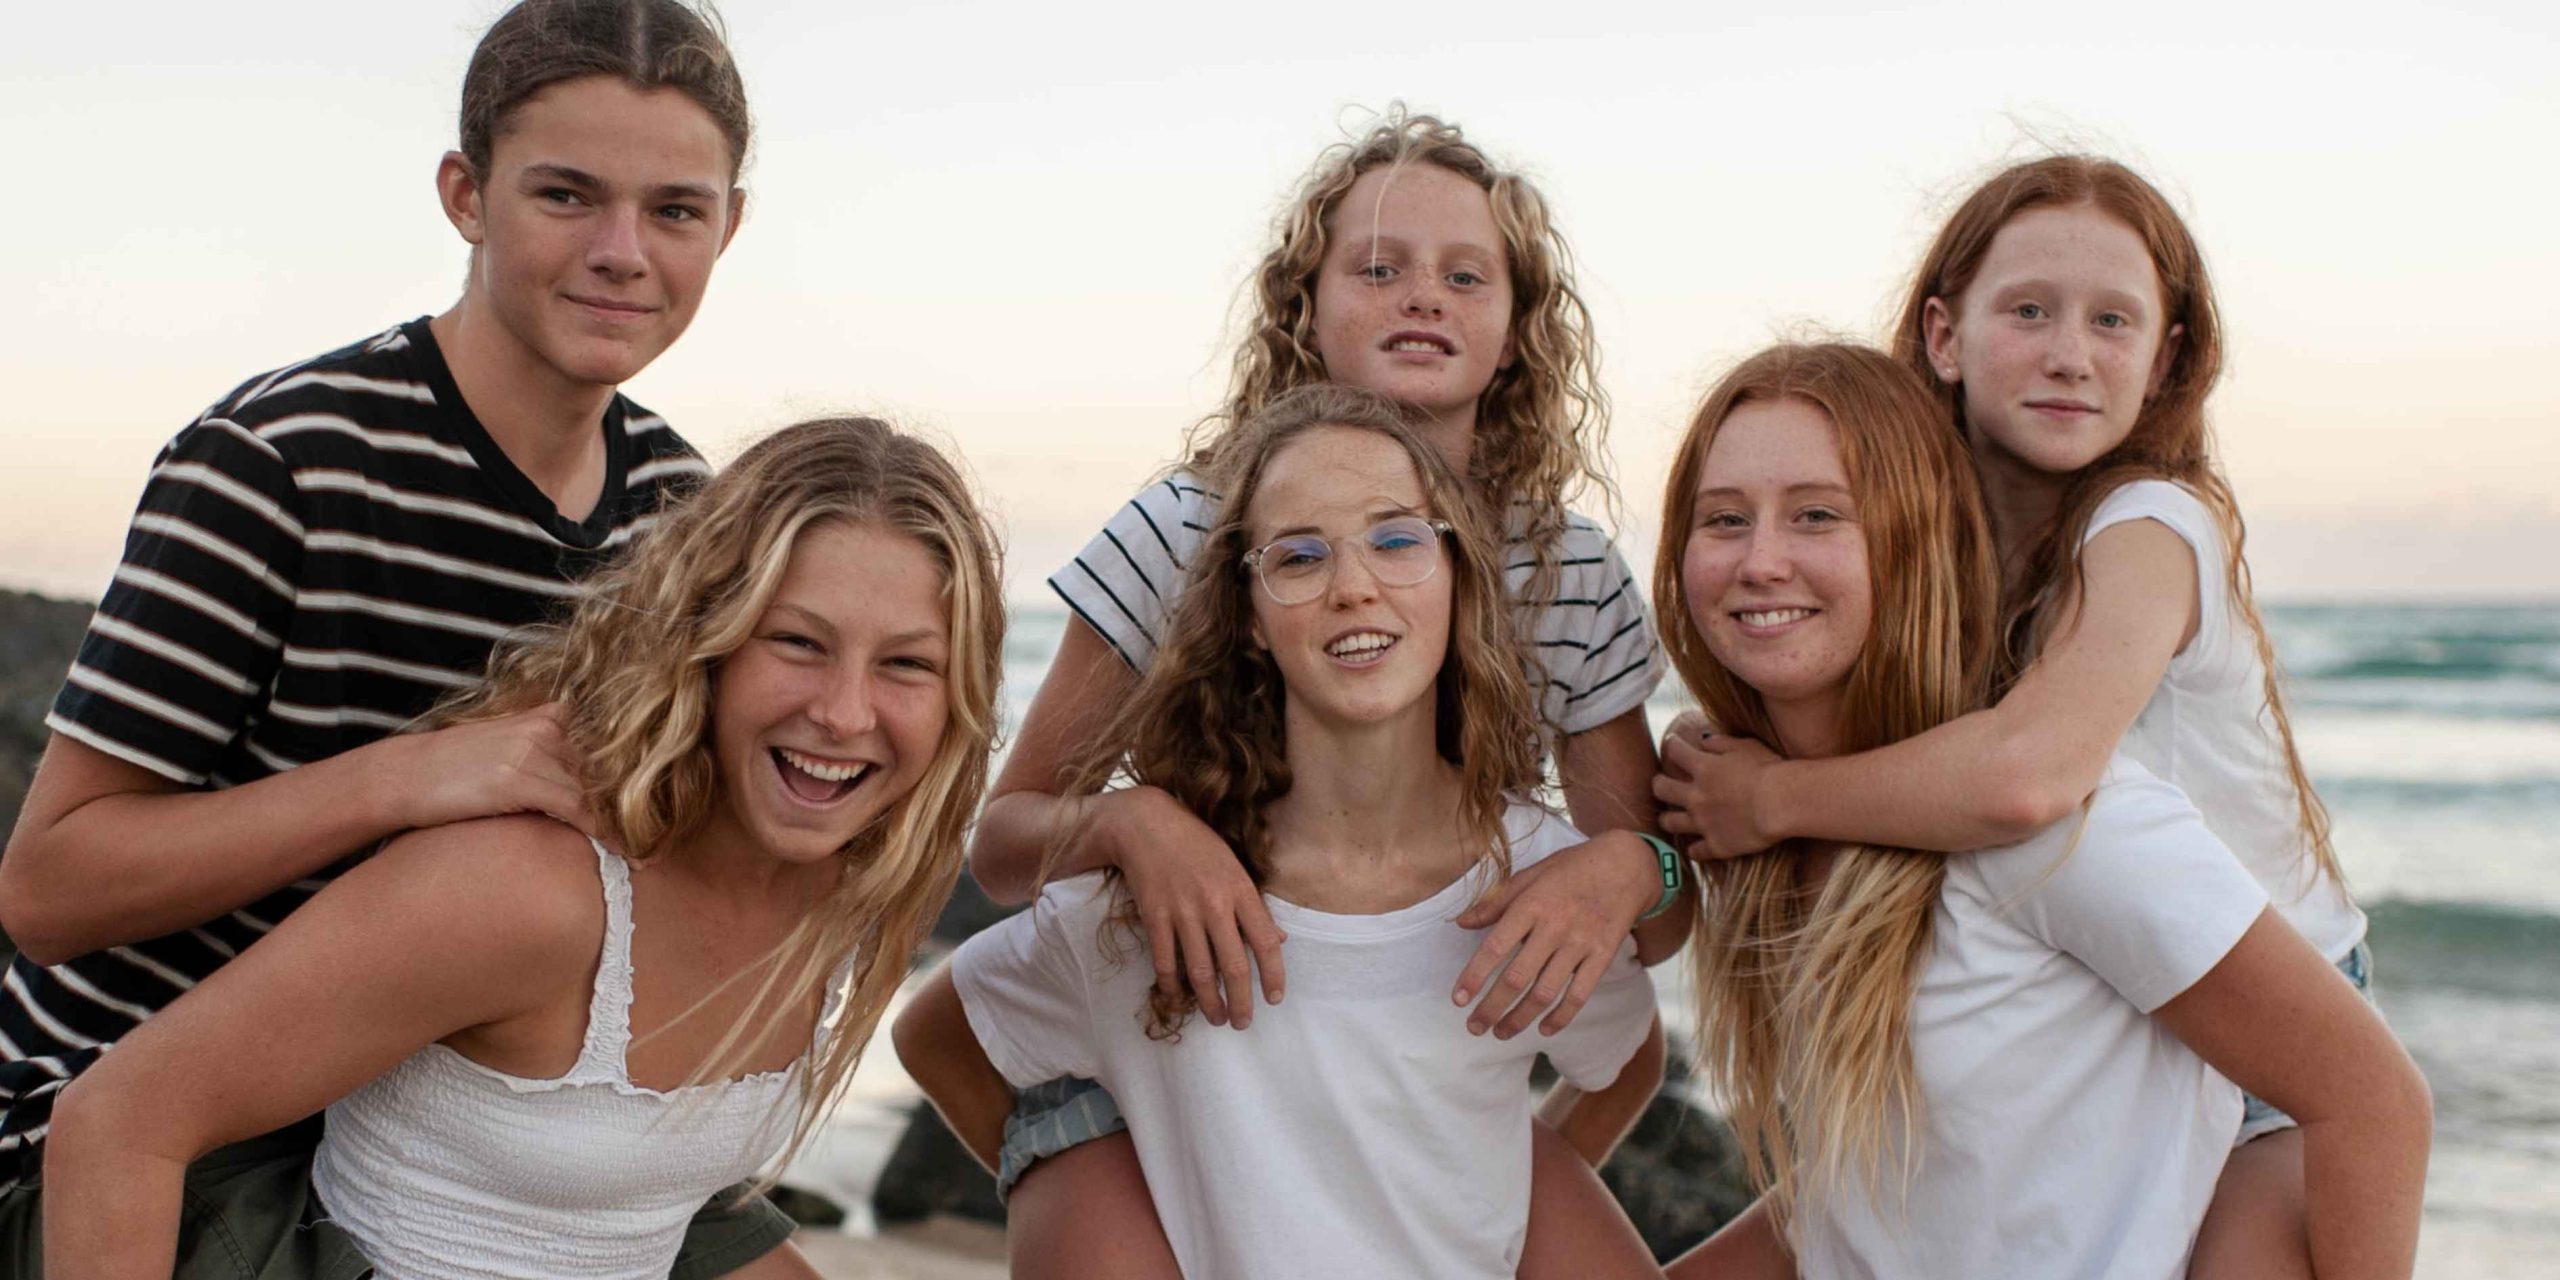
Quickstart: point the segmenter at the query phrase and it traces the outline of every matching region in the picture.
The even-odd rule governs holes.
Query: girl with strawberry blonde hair
[[[1783,760],[1743,736],[1700,740],[1676,727],[1657,792],[1673,809],[1664,822],[1710,857],[1753,853],[1795,838],[1867,841],[1955,853],[2013,841],[2074,811],[2119,750],[2187,793],[2296,928],[2360,990],[2366,986],[2365,919],[2345,890],[2323,809],[2297,753],[2268,638],[2253,601],[2240,510],[2213,454],[2204,410],[2224,358],[2220,316],[2202,252],[2170,201],[2132,169],[2100,157],[2061,154],[2007,167],[1969,194],[1941,231],[1916,272],[1893,335],[1893,356],[1925,381],[1979,476],[2000,565],[1997,702],[1891,746],[1825,760]],[[2299,1274],[2306,1150],[2292,1118],[2253,1096],[2195,1262],[2197,1276]]]

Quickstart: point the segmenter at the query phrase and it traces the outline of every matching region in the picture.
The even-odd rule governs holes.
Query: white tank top
[[[528,1080],[487,1067],[442,1044],[432,1044],[331,1107],[311,1177],[325,1210],[354,1237],[383,1280],[458,1277],[557,1280],[576,1278],[664,1280],[691,1219],[716,1194],[760,1171],[786,1141],[800,1095],[802,1060],[789,1069],[664,1092],[635,1085],[627,1069],[632,993],[630,880],[624,859],[596,844],[608,915],[582,1050],[568,1074],[552,1080]],[[840,997],[841,970],[820,1025],[822,1035]]]

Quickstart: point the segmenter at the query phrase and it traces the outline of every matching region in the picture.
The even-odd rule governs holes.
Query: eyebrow
[[[1391,505],[1373,510],[1365,517],[1371,526],[1390,519],[1421,516],[1421,509],[1399,505]],[[1274,531],[1262,540],[1266,542],[1307,533],[1323,536],[1323,532],[1318,526],[1302,524]]]
[[[1412,244],[1402,236],[1382,233],[1369,237],[1346,236],[1342,238],[1347,250],[1357,251],[1364,248],[1371,252],[1390,250],[1401,255],[1412,252]],[[1444,247],[1441,257],[1452,257],[1473,255],[1489,257],[1501,262],[1506,255],[1498,250],[1468,242],[1453,242]]]
[[[554,162],[543,162],[527,166],[522,175],[529,181],[552,181],[594,190],[608,190],[611,185],[602,178],[571,166]],[[666,183],[647,188],[652,199],[689,199],[716,202],[723,198],[723,193],[700,183]]]
[[[825,618],[806,607],[786,601],[777,601],[770,607],[777,612],[787,612],[796,616],[812,629],[821,631],[831,638],[837,633],[837,628]],[[880,642],[883,647],[892,647],[918,641],[940,641],[946,639],[944,629],[938,625],[929,625],[899,632],[882,637]]]
[[[1787,497],[1805,493],[1836,494],[1842,496],[1853,496],[1847,485],[1825,481],[1815,482],[1802,482],[1788,486],[1783,492]],[[1694,496],[1700,500],[1744,497],[1744,490],[1731,487],[1720,487],[1712,489],[1700,489]]]

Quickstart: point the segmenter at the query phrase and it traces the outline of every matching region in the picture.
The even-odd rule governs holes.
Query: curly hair
[[[953,655],[946,673],[947,727],[916,786],[838,850],[842,878],[763,962],[755,998],[690,1077],[693,1082],[736,1074],[769,1031],[819,998],[840,960],[854,957],[848,994],[834,1031],[810,1058],[789,1151],[796,1152],[842,1091],[921,937],[956,882],[968,826],[985,786],[1005,625],[997,536],[956,467],[928,443],[871,418],[833,418],[798,423],[763,438],[696,493],[675,504],[625,558],[588,581],[565,620],[521,634],[496,650],[485,682],[430,714],[431,724],[486,719],[558,702],[566,735],[584,760],[584,796],[605,841],[635,865],[663,855],[702,827],[720,801],[722,784],[711,740],[715,689],[723,661],[742,647],[781,583],[798,537],[825,522],[880,528],[915,540],[939,567]]]
[[[1931,925],[1947,861],[1939,854],[1870,846],[1840,849],[1818,894],[1798,887],[1798,853],[1791,849],[1714,863],[1694,937],[1700,1058],[1726,1089],[1749,1172],[1784,1218],[1807,1190],[1819,1195],[1854,1165],[1880,1177],[1894,1125],[1908,1154],[1922,1112],[1908,1043],[1911,1000],[1931,947]],[[1694,624],[1682,569],[1705,457],[1730,415],[1743,404],[1798,399],[1818,407],[1833,424],[1868,557],[1873,626],[1847,675],[1839,746],[1844,753],[1875,748],[1918,734],[1982,705],[1992,666],[1997,566],[1968,454],[1942,427],[1925,386],[1884,354],[1859,345],[1780,345],[1746,359],[1709,392],[1693,417],[1668,479],[1654,581],[1660,635],[1675,667],[1716,727],[1784,749],[1759,693],[1718,662]]]
[[[2246,527],[2229,484],[2216,460],[2204,408],[2223,366],[2223,338],[2218,306],[2201,248],[2167,197],[2134,170],[2104,157],[2065,154],[2010,165],[1979,185],[1952,214],[1915,271],[1894,331],[1894,356],[1935,389],[1945,422],[1969,436],[1962,383],[1937,378],[1928,356],[1926,308],[1936,298],[1954,315],[2001,229],[2018,214],[2036,208],[2090,206],[2120,221],[2142,240],[2158,277],[2167,325],[2183,328],[2164,378],[2144,402],[2124,442],[2071,477],[2053,521],[2037,538],[2001,601],[2004,680],[2012,680],[2029,664],[2082,586],[2078,549],[2099,503],[2123,484],[2156,477],[2180,484],[2198,497],[2220,527],[2231,602],[2245,624],[2264,672],[2262,699],[2295,792],[2301,854],[2341,885],[2346,880],[2332,844],[2330,818],[2301,761],[2281,687],[2280,664],[2254,600],[2251,573],[2244,554]]]
[[[1192,564],[1155,659],[1106,729],[1067,766],[1068,793],[1096,792],[1117,781],[1161,788],[1219,835],[1258,884],[1265,877],[1271,841],[1265,808],[1290,790],[1285,713],[1287,690],[1276,661],[1252,640],[1254,575],[1243,563],[1254,496],[1274,456],[1315,430],[1340,429],[1383,435],[1406,452],[1431,513],[1450,522],[1449,554],[1453,581],[1449,642],[1435,690],[1436,749],[1461,773],[1460,823],[1495,885],[1510,872],[1503,821],[1510,795],[1532,793],[1540,779],[1541,729],[1502,584],[1499,545],[1446,460],[1412,428],[1404,410],[1375,392],[1318,382],[1279,394],[1228,435],[1205,482],[1224,501]],[[1149,1034],[1174,1039],[1197,1002],[1186,980],[1178,996],[1150,993]],[[1142,938],[1126,887],[1115,883],[1116,907],[1105,929],[1105,948],[1119,955],[1117,935]]]
[[[1239,427],[1287,389],[1329,377],[1314,345],[1316,277],[1331,244],[1334,215],[1355,181],[1373,170],[1427,163],[1462,177],[1485,190],[1502,240],[1512,284],[1512,364],[1496,373],[1480,397],[1468,478],[1500,523],[1518,507],[1537,564],[1523,599],[1545,599],[1556,579],[1555,544],[1565,530],[1568,502],[1584,491],[1596,493],[1614,511],[1617,496],[1603,465],[1609,402],[1598,381],[1598,354],[1588,311],[1575,284],[1573,255],[1551,216],[1547,201],[1525,174],[1497,164],[1453,123],[1394,104],[1365,135],[1322,151],[1273,225],[1273,245],[1256,266],[1245,291],[1246,331],[1235,354],[1225,406],[1193,426],[1183,451],[1196,470],[1209,466]]]

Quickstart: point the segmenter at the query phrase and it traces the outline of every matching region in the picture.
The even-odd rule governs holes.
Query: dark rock
[[[881,1173],[873,1194],[873,1210],[882,1225],[920,1221],[941,1212],[999,1225],[1005,1221],[1004,1208],[996,1196],[993,1177],[979,1166],[928,1103],[920,1101],[912,1109],[909,1122]]]
[[[1747,1208],[1755,1197],[1748,1186],[1737,1141],[1728,1125],[1719,1117],[1687,1101],[1687,1089],[1679,1083],[1666,1083],[1600,1174],[1658,1259],[1666,1261],[1690,1248]],[[1684,1080],[1688,1072],[1675,1053],[1666,1075],[1671,1081]]]
[[[788,1185],[778,1185],[766,1194],[771,1202],[794,1221],[804,1226],[827,1228],[841,1227],[846,1217],[846,1210],[830,1198],[820,1193]]]

